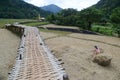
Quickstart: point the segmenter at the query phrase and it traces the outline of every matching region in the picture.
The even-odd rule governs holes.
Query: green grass
[[[43,29],[39,28],[40,31],[50,33],[54,33],[59,35],[60,36],[65,36],[72,33],[72,32],[60,31],[55,30],[51,30]]]
[[[0,28],[4,28],[5,24],[13,24],[14,22],[18,22],[29,21],[29,19],[0,19]]]
[[[34,22],[26,23],[24,25],[37,27],[38,26],[42,25],[49,24],[49,22],[45,22],[35,21]]]
[[[106,35],[112,36],[113,32],[114,32],[111,26],[105,26],[97,25],[93,25],[92,27],[92,31],[100,33]]]

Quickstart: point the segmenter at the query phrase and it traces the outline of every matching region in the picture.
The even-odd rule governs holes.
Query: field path
[[[9,79],[7,80],[64,80],[64,76],[65,72],[62,67],[54,56],[53,56],[45,45],[40,36],[39,33],[38,29],[34,27],[24,27],[25,29],[24,33],[21,40],[22,40],[21,43],[19,50],[18,58],[17,58],[15,66],[14,66],[12,71],[10,75],[9,74]]]

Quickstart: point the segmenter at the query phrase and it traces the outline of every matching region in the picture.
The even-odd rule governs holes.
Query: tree
[[[119,7],[115,9],[114,9],[110,17],[110,18],[113,23],[115,27],[115,31],[117,32],[119,38],[120,36],[120,7]]]
[[[119,7],[115,9],[114,9],[110,17],[111,21],[117,24],[119,24],[120,22],[120,7]]]
[[[57,20],[56,19],[54,14],[52,14],[48,16],[47,19],[49,22],[53,23]]]
[[[76,9],[68,8],[70,9],[65,9],[58,13],[59,14],[54,14],[53,16],[53,14],[47,17],[47,20],[53,23],[61,25],[65,25],[74,26],[76,23],[76,15],[78,11]]]
[[[86,9],[85,9],[81,11],[80,11],[78,15],[80,16],[80,21],[81,19],[83,23],[83,20],[85,24],[86,22],[86,28],[89,30],[91,30],[92,24],[95,22],[99,22],[101,20],[102,16],[102,12],[100,10],[93,8],[88,8]]]
[[[72,8],[67,8],[69,9],[63,9],[59,14],[63,16],[64,17],[74,15],[77,13],[77,10]]]

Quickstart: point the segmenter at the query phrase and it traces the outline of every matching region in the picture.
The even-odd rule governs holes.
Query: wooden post
[[[22,58],[22,54],[20,54],[19,59],[20,61]]]

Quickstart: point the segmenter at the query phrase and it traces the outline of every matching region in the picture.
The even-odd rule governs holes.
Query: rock
[[[42,45],[42,43],[39,44]]]
[[[63,80],[69,80],[69,78],[67,74],[64,74],[63,76]]]
[[[93,62],[97,63],[102,66],[109,66],[111,62],[112,58],[110,55],[103,53],[104,54],[100,54],[96,55],[93,59]]]

